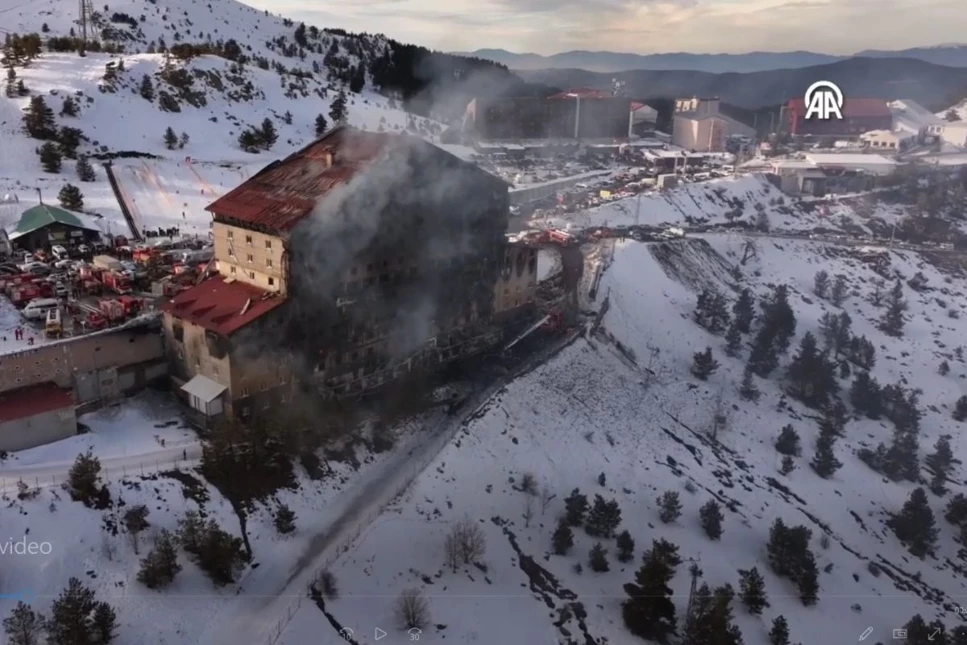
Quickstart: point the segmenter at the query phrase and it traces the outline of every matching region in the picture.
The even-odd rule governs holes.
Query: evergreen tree
[[[792,472],[795,468],[795,463],[791,455],[784,455],[781,462],[780,473],[784,475],[787,475]]]
[[[18,96],[17,83],[18,80],[16,72],[12,66],[7,68],[5,88],[5,94],[7,98],[15,98]]]
[[[278,509],[274,518],[275,529],[281,534],[285,535],[294,532],[296,528],[295,522],[296,516],[294,512],[286,505],[282,504]]]
[[[95,607],[94,613],[92,619],[92,630],[94,637],[92,641],[96,643],[105,644],[110,643],[113,639],[118,626],[116,612],[107,602],[98,602]]]
[[[817,407],[825,403],[830,395],[835,393],[838,388],[838,383],[835,377],[835,367],[827,358],[818,351],[815,337],[808,331],[802,338],[798,353],[793,359],[787,371],[787,378],[790,383],[791,393],[806,404],[812,407]]]
[[[739,389],[739,393],[742,399],[746,401],[757,401],[760,396],[760,392],[757,387],[754,380],[754,375],[751,369],[747,366],[744,371],[742,382]]]
[[[601,495],[595,495],[594,502],[587,517],[585,528],[588,535],[606,538],[610,539],[621,522],[621,512],[617,500],[605,501]]]
[[[945,376],[949,374],[950,370],[949,363],[944,359],[938,367],[938,372],[941,376]]]
[[[707,347],[705,351],[696,352],[693,356],[693,364],[691,370],[693,375],[704,381],[719,368],[719,364],[713,357],[711,347]]]
[[[930,489],[935,495],[942,496],[946,491],[946,483],[953,465],[953,456],[948,435],[943,435],[937,439],[934,449],[934,453],[927,456],[925,460],[926,465],[933,472],[930,484]]]
[[[773,287],[773,291],[767,299],[762,303],[763,315],[763,328],[767,333],[780,353],[787,351],[790,343],[795,334],[796,322],[794,311],[789,302],[789,291],[787,285],[778,285]]]
[[[813,459],[810,464],[816,474],[825,479],[831,477],[843,464],[836,458],[834,450],[836,439],[836,434],[832,429],[825,425],[820,430],[819,436],[816,443],[816,449]]]
[[[694,315],[695,321],[711,333],[720,333],[728,327],[730,319],[727,300],[724,295],[714,289],[706,288],[699,294]]]
[[[10,645],[39,645],[44,630],[46,626],[44,617],[22,601],[18,601],[10,616],[3,620],[3,628],[7,638],[4,642]]]
[[[878,381],[865,371],[858,371],[850,388],[850,402],[858,412],[865,414],[868,418],[875,419],[881,418],[882,410],[881,388]]]
[[[837,357],[848,351],[853,337],[851,324],[852,322],[851,317],[845,312],[841,312],[837,319],[837,332],[833,340],[832,349]]]
[[[18,97],[24,97],[29,95],[30,93],[29,89],[26,86],[23,79],[18,79],[16,87],[16,93]]]
[[[622,610],[623,617],[626,627],[635,635],[648,640],[654,640],[660,643],[667,643],[668,637],[676,633],[676,617],[675,606],[671,598],[673,593],[669,585],[681,560],[678,554],[678,547],[664,540],[654,540],[652,548],[644,553],[642,566],[635,575],[635,583],[628,583],[623,587],[629,598],[623,603]]]
[[[278,136],[273,123],[270,118],[265,118],[262,123],[260,130],[260,137],[263,149],[270,150],[277,140]]]
[[[967,645],[967,626],[963,625],[958,625],[951,630],[949,642],[945,645]]]
[[[754,307],[755,303],[754,298],[750,289],[744,288],[741,292],[739,297],[732,307],[733,321],[740,333],[744,334],[749,333],[753,321],[755,316],[755,311]]]
[[[914,616],[903,626],[907,634],[904,645],[931,645],[937,641],[930,637],[932,630],[919,614]]]
[[[736,357],[740,354],[742,337],[739,327],[735,320],[732,321],[725,335],[726,343],[725,353],[730,357]]]
[[[899,513],[888,521],[888,525],[893,529],[895,534],[900,541],[905,544],[911,554],[922,559],[935,545],[938,534],[933,513],[931,509],[924,489],[917,487],[911,494]]]
[[[575,488],[567,498],[565,498],[566,520],[569,525],[573,527],[580,526],[584,524],[586,514],[589,508],[589,504],[586,495],[581,494],[578,488]]]
[[[324,135],[328,127],[328,124],[326,120],[324,115],[320,114],[315,118],[315,136],[320,137]]]
[[[77,155],[77,148],[80,146],[83,134],[79,129],[67,126],[63,126],[58,132],[57,139],[59,144],[59,148],[64,157],[71,159],[75,159]]]
[[[956,421],[961,422],[967,420],[967,395],[963,395],[957,399],[953,413],[953,417]]]
[[[248,129],[241,132],[238,138],[239,145],[245,152],[257,152],[260,147],[260,140],[256,132],[250,129]]]
[[[57,132],[54,114],[52,110],[46,103],[42,96],[36,96],[31,99],[28,107],[24,113],[23,120],[25,128],[30,137],[43,140],[55,138]]]
[[[568,523],[567,519],[562,517],[559,521],[557,527],[554,532],[552,538],[552,543],[555,555],[566,555],[573,546],[574,540],[572,530]]]
[[[690,645],[743,645],[742,636],[737,626],[733,624],[732,600],[734,599],[734,591],[730,585],[724,585],[712,590],[704,582],[692,599],[691,613],[686,624],[684,641]]]
[[[138,581],[151,589],[158,589],[166,587],[171,583],[182,568],[177,559],[177,551],[173,536],[166,530],[162,530],[155,545],[141,562],[141,568],[137,577]]]
[[[75,117],[78,115],[78,109],[77,104],[73,98],[74,97],[66,96],[63,100],[60,116]]]
[[[740,588],[740,595],[743,603],[751,615],[760,615],[764,608],[771,606],[766,595],[764,579],[755,566],[751,569],[747,570],[739,570],[740,578],[739,584]]]
[[[344,90],[340,90],[336,97],[333,100],[330,106],[329,114],[331,121],[335,124],[341,124],[345,122],[347,115],[348,104],[346,94]]]
[[[905,322],[903,315],[907,308],[907,303],[903,296],[903,289],[901,281],[897,279],[893,287],[887,297],[887,308],[880,323],[880,327],[883,332],[894,337],[901,337],[903,334],[903,330]]]
[[[962,493],[957,493],[948,503],[945,513],[945,519],[950,523],[956,526],[960,526],[967,525],[967,497]]]
[[[787,620],[781,615],[773,620],[771,629],[768,636],[770,645],[790,645],[790,635]]]
[[[78,178],[81,182],[92,182],[96,180],[96,172],[85,155],[78,158],[76,165],[76,171]]]
[[[146,506],[142,504],[130,507],[124,514],[122,518],[122,522],[131,536],[135,554],[138,554],[138,536],[150,526],[147,517],[149,512]]]
[[[849,360],[855,364],[863,368],[868,370],[872,369],[875,364],[875,346],[864,336],[857,337],[855,336],[849,340],[848,356]]]
[[[669,490],[664,492],[658,499],[657,502],[659,509],[659,516],[662,522],[667,524],[675,522],[681,516],[682,508],[678,492]]]
[[[832,286],[830,293],[830,299],[833,305],[840,308],[847,298],[847,285],[845,276],[841,275],[837,275]]]
[[[145,74],[142,78],[140,83],[139,90],[141,97],[149,101],[153,101],[155,94],[154,86],[149,75]]]
[[[292,120],[293,118],[291,112],[287,110],[283,115],[282,119],[285,124],[290,125],[292,124]]]
[[[813,554],[809,547],[812,534],[806,526],[787,527],[781,519],[776,519],[771,527],[769,541],[767,548],[770,566],[777,575],[788,578],[796,584],[799,590],[801,602],[807,606],[814,604],[818,598],[818,572]]]
[[[800,437],[791,424],[788,424],[781,429],[775,443],[775,449],[781,454],[795,457],[801,455],[801,450]]]
[[[52,604],[50,621],[46,624],[49,639],[58,645],[88,645],[94,643],[108,643],[113,637],[113,630],[116,626],[114,613],[110,606],[105,603],[96,601],[94,592],[84,586],[79,579],[73,577],[68,580],[68,585]]]
[[[68,491],[73,501],[81,501],[90,506],[101,490],[99,486],[101,465],[99,459],[89,452],[78,455],[68,474]]]
[[[589,553],[589,566],[593,572],[606,572],[610,569],[607,557],[607,551],[601,542],[597,542],[593,546]]]
[[[78,187],[69,183],[64,185],[58,194],[58,199],[62,207],[68,210],[78,211],[82,211],[84,206],[83,199],[83,195]]]
[[[628,530],[625,530],[618,534],[616,541],[616,544],[618,551],[617,557],[620,562],[627,562],[633,559],[635,547],[635,542]]]
[[[169,126],[166,129],[164,133],[163,139],[165,146],[168,150],[172,150],[176,149],[178,142],[178,137],[173,128]]]
[[[366,78],[364,66],[360,62],[353,70],[349,86],[350,90],[354,93],[361,93],[365,85]]]
[[[190,138],[187,132],[182,132],[179,138],[178,145],[178,149],[182,149],[190,142]]]
[[[722,523],[724,519],[719,503],[715,499],[711,499],[701,507],[699,512],[701,525],[707,536],[713,540],[719,540],[723,532]]]
[[[828,295],[829,287],[829,274],[824,270],[819,270],[814,276],[814,286],[813,291],[816,296],[821,299],[825,299]]]

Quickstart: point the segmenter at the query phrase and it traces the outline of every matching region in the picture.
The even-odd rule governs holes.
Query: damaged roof
[[[289,157],[273,163],[209,205],[206,210],[216,215],[281,232],[289,231],[312,211],[318,199],[336,187],[348,182],[358,173],[384,158],[391,149],[416,142],[423,145],[430,145],[421,138],[402,133],[370,132],[355,129],[348,126],[339,126]],[[499,178],[479,169],[495,181],[504,182]],[[451,154],[436,147],[444,154]],[[461,163],[468,163],[454,156]]]
[[[228,336],[278,307],[284,302],[286,298],[246,283],[216,275],[187,290],[183,291],[161,305],[161,310],[183,321],[198,325],[209,331]]]

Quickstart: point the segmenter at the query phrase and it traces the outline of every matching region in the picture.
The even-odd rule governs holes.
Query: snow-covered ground
[[[954,530],[941,519],[946,498],[929,497],[941,532],[935,556],[922,562],[910,556],[883,522],[902,505],[914,485],[884,480],[857,459],[854,450],[888,440],[893,426],[883,421],[851,420],[835,452],[844,465],[829,481],[821,479],[807,466],[818,431],[814,413],[785,396],[776,381],[758,381],[762,396],[755,404],[736,397],[744,360],[724,357],[722,338],[710,335],[690,320],[699,284],[727,285],[734,281],[728,269],[746,254],[747,240],[738,234],[659,245],[621,244],[600,288],[611,296],[603,327],[638,358],[635,365],[601,337],[577,342],[552,361],[508,386],[417,480],[416,484],[332,569],[339,583],[339,597],[326,603],[333,617],[367,639],[377,626],[402,639],[392,612],[400,590],[420,588],[430,603],[431,623],[421,640],[432,642],[557,642],[558,609],[574,601],[584,604],[587,633],[608,644],[633,642],[621,620],[622,585],[632,581],[642,551],[660,536],[678,545],[684,560],[673,585],[680,617],[688,594],[687,560],[697,560],[709,584],[737,583],[737,570],[756,566],[763,572],[772,605],[760,619],[736,607],[737,621],[748,645],[764,645],[771,620],[780,613],[789,620],[793,643],[848,642],[872,626],[871,642],[884,642],[915,613],[956,626],[961,619],[952,609],[965,594]],[[853,319],[853,330],[872,339],[878,351],[873,375],[884,385],[901,379],[924,390],[921,455],[931,451],[937,436],[950,433],[955,456],[965,454],[963,432],[949,414],[967,367],[951,353],[967,335],[967,323],[946,314],[950,307],[963,308],[964,277],[944,274],[912,253],[890,253],[891,268],[907,279],[920,270],[937,291],[921,294],[905,289],[910,308],[903,339],[887,338],[875,325],[882,312],[867,301],[876,273],[847,250],[807,242],[755,240],[755,251],[741,267],[742,284],[761,296],[773,282],[788,284],[798,320],[797,336],[816,330],[823,311],[836,310],[811,294],[814,273],[820,269],[848,276],[852,294],[843,307]],[[623,523],[637,542],[636,558],[626,565],[614,560],[614,542],[608,541],[610,573],[591,573],[586,556],[594,541],[578,529],[570,556],[550,555],[550,537],[566,496],[574,487],[620,501]],[[820,601],[814,608],[803,608],[791,583],[773,576],[764,561],[769,529],[775,518],[809,527],[820,573]],[[486,532],[488,550],[479,567],[463,567],[454,575],[444,564],[443,538],[450,524],[468,516]],[[780,476],[772,441],[787,422],[802,436],[803,454],[790,476]],[[329,626],[318,608],[304,601],[282,642],[304,642]],[[710,541],[698,527],[697,508],[714,496],[727,508],[722,541]],[[723,366],[706,384],[689,375],[692,353],[711,345]],[[666,489],[681,493],[685,512],[674,525],[662,525],[654,501]],[[716,445],[706,434],[720,392],[728,422]],[[553,497],[542,510],[541,495],[531,498],[514,487],[527,472]],[[936,373],[943,356],[953,365],[948,377]],[[574,616],[562,623],[574,635],[582,630]]]
[[[49,342],[42,328],[38,323],[24,319],[19,310],[6,297],[0,296],[0,355],[27,349]],[[16,339],[14,331],[19,328],[25,331],[23,339]],[[33,344],[29,343],[33,339]]]

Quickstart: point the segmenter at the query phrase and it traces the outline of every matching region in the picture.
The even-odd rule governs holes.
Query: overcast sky
[[[854,53],[864,49],[897,49],[967,40],[967,0],[348,0],[243,0],[247,4],[320,27],[337,27],[352,31],[384,33],[394,39],[446,51],[470,51],[482,48],[500,48],[519,53],[531,52],[545,55],[575,49],[641,53],[679,52],[708,53],[741,53],[755,50],[770,51],[810,50],[834,54]]]

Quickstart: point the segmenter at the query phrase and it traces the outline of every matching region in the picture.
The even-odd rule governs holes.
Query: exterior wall
[[[967,147],[967,122],[954,122],[945,125],[941,134],[941,138],[947,143],[961,147]]]
[[[861,136],[861,139],[868,144],[871,148],[894,150],[898,149],[900,145],[900,138],[895,134],[891,132],[878,132],[874,133],[867,133]]]
[[[844,114],[843,120],[837,119],[822,120],[812,119],[806,120],[804,115],[790,109],[789,113],[790,125],[790,133],[796,135],[833,136],[858,136],[865,132],[876,130],[892,130],[893,120],[892,115],[880,116],[864,116],[850,117]]]
[[[675,112],[691,112],[701,116],[703,115],[716,114],[719,112],[720,100],[716,98],[702,99],[695,97],[688,99],[676,99]]]
[[[52,245],[58,244],[67,247],[83,244],[90,244],[100,240],[100,235],[94,231],[74,227],[58,223],[53,223],[46,226],[16,238],[13,242],[13,247],[32,251],[40,249],[45,249]]]
[[[728,120],[716,117],[696,119],[680,116],[674,116],[672,143],[687,150],[692,150],[700,152],[718,152],[724,150],[726,138],[734,134],[747,134],[742,128]]]
[[[14,451],[27,449],[67,438],[76,434],[77,430],[77,421],[73,405],[59,410],[50,411],[33,416],[10,421],[0,424],[0,451]]]
[[[688,150],[696,149],[698,137],[698,121],[680,116],[674,116],[673,121],[672,140],[672,144]]]
[[[38,347],[12,354],[0,355],[0,392],[52,381],[64,388],[74,387],[75,377],[79,374],[113,368],[121,370],[136,365],[161,360],[164,356],[164,348],[160,334],[142,331],[119,330],[114,332],[79,337],[75,339]]]
[[[166,313],[164,317],[163,327],[168,353],[170,373],[176,385],[180,386],[198,374],[205,376],[227,387],[232,392],[231,363],[227,339],[220,340],[200,326],[176,318]],[[219,357],[219,346],[222,342],[224,354]]]
[[[499,314],[512,309],[533,303],[536,295],[537,279],[537,249],[529,247],[517,246],[508,246],[505,255],[505,261],[503,270],[494,287],[494,312]]]
[[[284,265],[285,259],[283,238],[230,225],[216,221],[213,224],[214,250],[218,273],[254,285],[263,289],[285,293],[287,288],[285,281]]]

